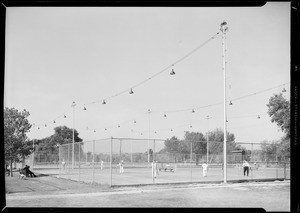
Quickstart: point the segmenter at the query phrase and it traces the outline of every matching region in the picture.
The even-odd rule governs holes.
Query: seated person
[[[31,177],[37,177],[32,171],[31,172],[29,168],[31,167],[27,165],[25,165],[25,167],[21,170],[25,171],[27,178],[29,174]]]

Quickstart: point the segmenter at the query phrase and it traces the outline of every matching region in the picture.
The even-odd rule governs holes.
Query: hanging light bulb
[[[227,25],[228,24],[224,21],[223,21],[220,26],[220,30],[222,31],[222,27]],[[225,30],[226,32],[226,29]]]
[[[83,110],[86,110],[85,104]]]
[[[233,105],[231,100],[229,104],[229,105]]]
[[[172,66],[172,72],[171,70],[170,75],[175,75],[174,68],[173,69],[174,65],[173,63]]]
[[[283,88],[282,92],[286,92],[286,90],[287,89]]]
[[[129,94],[133,94],[134,93],[131,87]]]
[[[103,100],[102,104],[106,104],[105,100]]]
[[[192,113],[195,113],[195,111],[196,110],[192,109]]]

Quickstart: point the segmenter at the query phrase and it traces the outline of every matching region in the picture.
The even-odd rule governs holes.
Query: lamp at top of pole
[[[226,26],[227,24],[227,22],[223,21],[220,25],[220,30],[224,33],[228,31],[228,27]]]

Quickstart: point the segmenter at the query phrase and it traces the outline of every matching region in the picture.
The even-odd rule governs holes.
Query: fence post
[[[87,162],[88,156],[87,152],[88,154],[88,152],[86,147],[85,153],[86,151],[86,166],[87,164],[88,160]],[[84,145],[84,147],[85,147],[85,146]]]
[[[133,166],[133,162],[132,149],[132,139],[131,141],[131,163]]]
[[[251,163],[253,163],[253,143],[251,143]],[[253,168],[249,167],[251,168],[251,179],[253,179]]]
[[[113,138],[111,136],[110,147],[110,186],[112,186],[112,142]]]
[[[58,159],[59,165],[59,172],[58,176],[60,179],[61,165],[61,147],[60,143],[58,149],[59,161]]]
[[[93,140],[93,160],[92,158],[93,166],[93,181],[91,182],[94,182],[95,170],[95,163],[94,165],[95,161],[94,163],[95,157],[95,140]]]
[[[192,183],[192,145],[193,145],[191,141],[191,144],[190,149],[191,147],[190,151],[191,149],[190,156],[190,174],[191,172],[190,176],[191,174],[190,178]]]
[[[119,152],[120,158],[119,162],[121,162],[122,158],[122,139],[119,139],[120,143],[119,142],[120,148]]]
[[[286,162],[283,163],[284,167],[284,179],[286,179]]]
[[[70,171],[70,167],[69,169],[70,165],[70,143],[68,143],[68,172],[67,170],[68,174],[68,179],[70,179],[70,175],[69,177],[70,173],[69,175]]]
[[[154,138],[153,145],[153,160],[156,160],[155,155],[155,140]]]
[[[276,161],[276,180],[278,177],[278,161]]]
[[[68,142],[68,171],[69,169],[69,146],[70,144]]]
[[[79,160],[78,158],[79,166],[79,182],[81,178],[81,164],[80,166],[81,163],[81,159],[80,161],[81,154],[80,156],[81,152],[80,154],[81,147],[81,143],[78,143],[79,155]]]

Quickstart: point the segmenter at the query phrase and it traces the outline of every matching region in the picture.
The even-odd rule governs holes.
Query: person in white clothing
[[[119,162],[120,170],[120,174],[124,173],[123,160],[121,160],[120,164]]]
[[[243,164],[242,164],[244,175],[245,176],[246,172],[248,177],[249,173],[249,164],[245,159]]]
[[[157,161],[154,160],[152,163],[152,177],[156,178],[156,177],[158,173]]]
[[[66,163],[64,159],[63,158],[62,165],[62,169],[65,170],[65,165]]]
[[[100,163],[101,169],[102,171],[103,169],[103,163],[102,159]]]
[[[207,176],[207,172],[208,164],[204,163],[202,164],[203,172],[203,177],[206,177]]]

